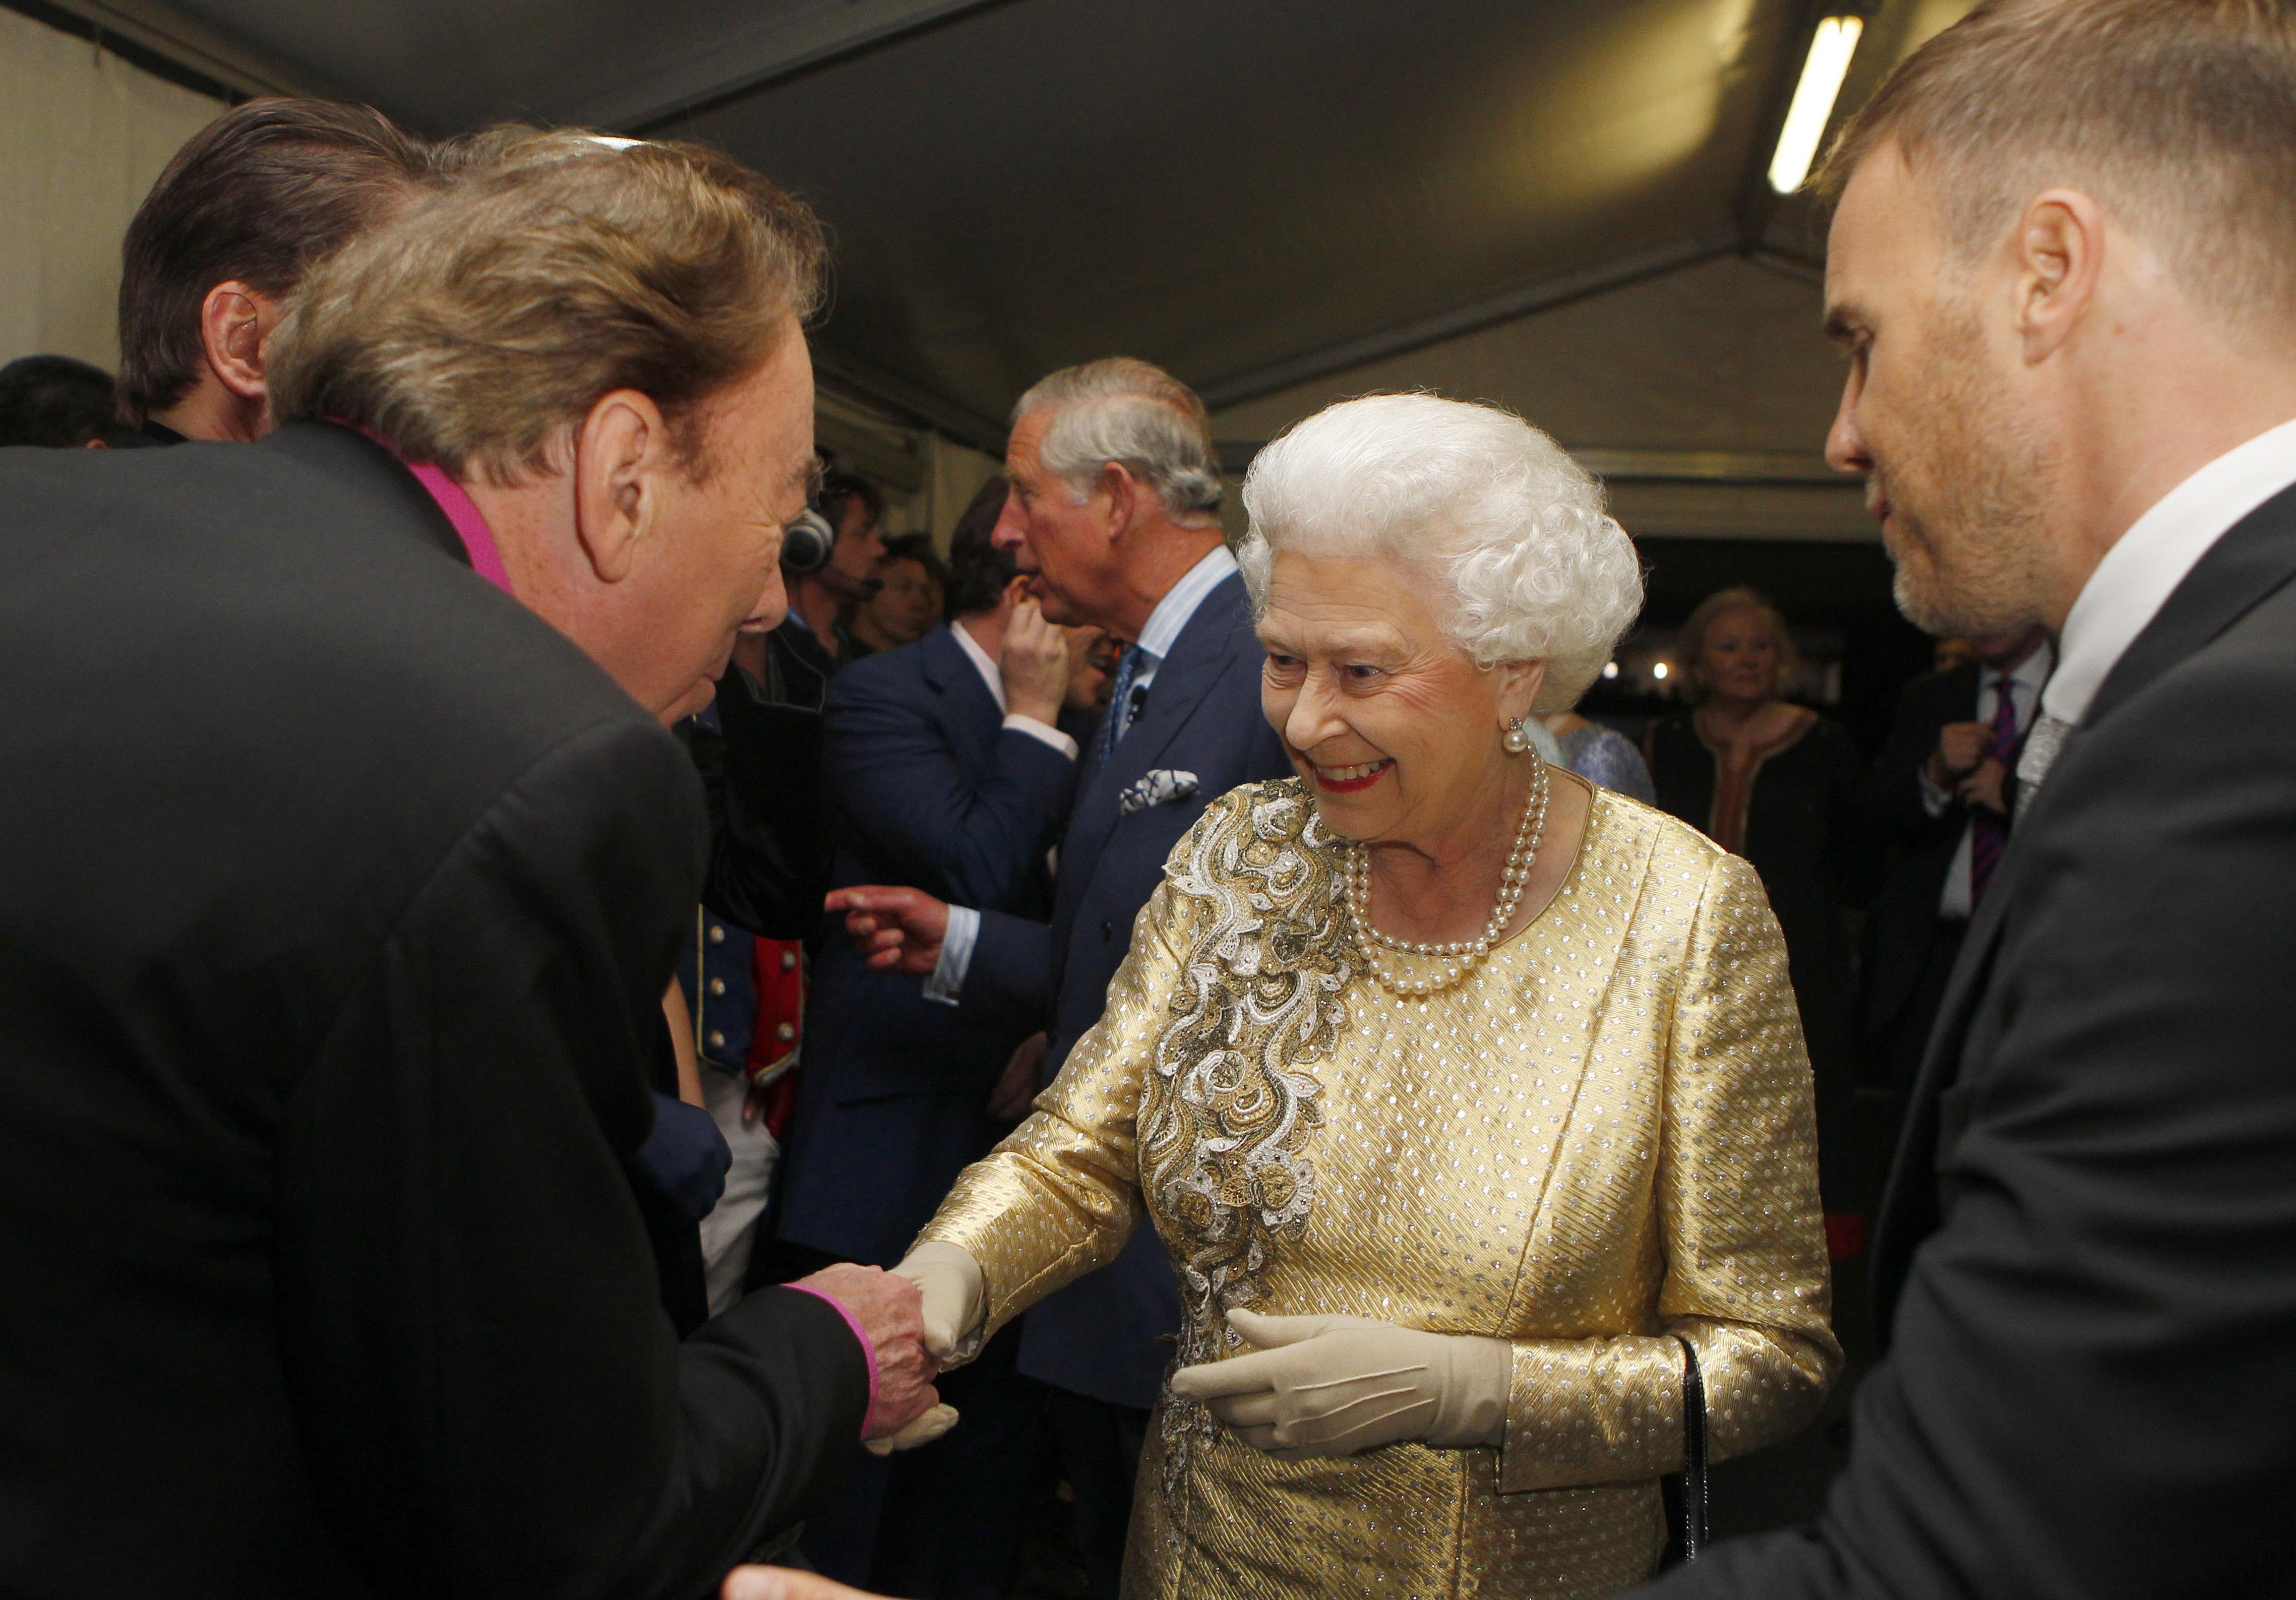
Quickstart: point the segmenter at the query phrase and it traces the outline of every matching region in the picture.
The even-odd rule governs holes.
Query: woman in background
[[[1864,1235],[1846,1159],[1854,1138],[1853,972],[1843,913],[1844,886],[1859,834],[1857,802],[1865,765],[1847,731],[1831,718],[1784,698],[1800,665],[1784,616],[1766,596],[1751,587],[1733,587],[1708,596],[1685,623],[1676,650],[1682,694],[1691,709],[1652,724],[1644,746],[1659,806],[1754,865],[1784,932],[1802,1027],[1816,1082],[1822,1185],[1827,1206],[1829,1243],[1836,1256],[1857,1253]]]
[[[1574,709],[1551,714],[1541,719],[1546,729],[1554,736],[1560,764],[1595,784],[1648,804],[1656,803],[1649,767],[1633,742],[1611,727],[1590,720]]]

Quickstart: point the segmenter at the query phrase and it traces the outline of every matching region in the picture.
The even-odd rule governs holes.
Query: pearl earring
[[[1510,753],[1521,755],[1533,749],[1533,740],[1525,726],[1524,718],[1516,718],[1507,727],[1502,737],[1503,748]]]

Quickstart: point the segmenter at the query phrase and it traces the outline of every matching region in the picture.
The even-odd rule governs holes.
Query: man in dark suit
[[[2058,631],[2062,654],[2020,761],[2019,827],[1978,909],[1945,997],[1877,1230],[1873,1271],[1887,1355],[1857,1395],[1852,1455],[1818,1522],[1798,1531],[1722,1546],[1650,1591],[1667,1596],[2143,1598],[2296,1594],[2284,1539],[2296,1475],[2296,986],[2288,977],[2296,831],[2296,16],[2286,4],[2186,0],[2013,0],[1982,7],[1913,56],[1853,124],[1830,161],[1829,324],[1851,357],[1829,457],[1867,476],[1908,616],[1931,632],[2001,633],[2038,622]]]
[[[811,377],[799,319],[817,292],[819,232],[798,203],[713,152],[532,134],[510,163],[402,216],[308,282],[269,375],[286,427],[248,448],[6,455],[4,676],[18,691],[0,745],[0,1590],[12,1596],[695,1595],[792,1520],[860,1432],[892,1432],[932,1400],[913,1289],[862,1267],[750,1299],[681,1342],[658,1303],[645,1218],[624,1166],[647,1136],[667,1041],[659,998],[700,885],[707,837],[693,768],[661,725],[696,703],[767,588],[783,521],[799,509],[810,460]],[[659,275],[723,285],[726,299],[667,327],[631,298]],[[631,278],[631,237],[654,257]]]
[[[1873,829],[1897,851],[1868,921],[1860,1017],[1867,1059],[1888,1088],[1900,1117],[1960,946],[1998,866],[2013,826],[2015,759],[2035,721],[2054,652],[2040,628],[1969,640],[1972,657],[1958,666],[1916,678],[1902,693],[1890,733],[1867,778],[1864,805]]]
[[[1167,856],[1210,800],[1242,783],[1288,775],[1292,768],[1259,706],[1262,661],[1243,584],[1220,533],[1218,462],[1200,400],[1175,379],[1145,363],[1117,358],[1055,372],[1017,404],[1006,461],[1012,488],[998,531],[1058,624],[1098,626],[1133,643],[1119,662],[1111,702],[1063,837],[1050,925],[991,911],[957,911],[923,897],[847,892],[855,932],[877,945],[877,959],[932,972],[929,987],[960,997],[965,1011],[1030,1019],[1046,1030],[1042,1081],[1048,1082],[1077,1039],[1098,1020],[1137,915],[1160,880]],[[1152,1230],[1141,1229],[1114,1263],[1037,1303],[1025,1320],[1020,1370],[1054,1387],[1054,1414],[1095,1592],[1113,1596],[1148,1413],[1160,1389],[1181,1314],[1168,1259]]]
[[[838,674],[827,705],[824,793],[839,830],[833,878],[839,885],[899,882],[970,906],[1042,919],[1051,909],[1049,856],[1072,794],[1078,745],[1055,727],[1069,681],[1065,637],[1020,590],[1012,557],[989,544],[1003,499],[1002,479],[961,518],[951,541],[953,621],[908,646],[863,658]],[[790,1124],[775,1226],[784,1251],[810,1266],[847,1259],[890,1266],[899,1260],[964,1167],[988,1152],[1013,1119],[991,1113],[992,1090],[1033,1022],[926,997],[919,977],[870,972],[861,953],[840,936],[819,948],[796,1112]],[[1015,1325],[943,1387],[965,1424],[953,1437],[891,1463],[859,1463],[835,1519],[810,1523],[805,1550],[822,1571],[924,1600],[1004,1594],[1021,1528],[1010,1507],[1035,1465],[1042,1391],[1013,1370],[1021,1330]]]

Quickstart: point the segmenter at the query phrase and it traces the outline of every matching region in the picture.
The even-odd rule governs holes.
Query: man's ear
[[[279,302],[243,282],[234,279],[215,284],[203,299],[201,309],[201,332],[206,362],[219,382],[239,398],[261,402],[268,399],[265,364],[267,341],[284,313]]]
[[[1142,496],[1149,491],[1128,469],[1117,462],[1103,464],[1097,488],[1108,504],[1106,528],[1111,539],[1120,537],[1132,525],[1136,515],[1143,505]]]
[[[2020,219],[2012,246],[2015,273],[2016,328],[2028,365],[2038,364],[2060,350],[2081,322],[2095,299],[2103,270],[2105,238],[2103,211],[2096,201],[2079,191],[2060,188],[2045,191],[2030,203]]]
[[[675,469],[666,422],[652,398],[632,389],[611,391],[595,402],[575,434],[572,467],[577,535],[594,575],[603,583],[619,583],[631,572],[641,542],[652,531],[661,502],[660,474]]]

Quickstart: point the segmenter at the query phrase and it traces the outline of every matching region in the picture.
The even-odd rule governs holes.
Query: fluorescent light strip
[[[1863,20],[1855,15],[1823,19],[1815,34],[1768,173],[1769,183],[1778,193],[1789,193],[1799,188],[1808,174],[1863,29]]]

